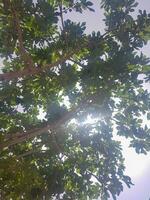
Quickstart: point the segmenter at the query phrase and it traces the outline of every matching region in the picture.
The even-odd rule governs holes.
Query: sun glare
[[[150,154],[145,155],[143,154],[137,154],[134,149],[134,148],[129,147],[130,141],[124,137],[118,136],[115,133],[114,135],[114,139],[120,141],[122,146],[123,151],[123,155],[125,159],[125,163],[126,171],[125,169],[126,174],[130,176],[131,178],[135,178],[141,176],[144,172],[150,165]],[[88,115],[86,120],[82,123],[85,124],[92,124],[97,122],[99,120],[96,118],[94,118],[90,115]],[[42,120],[43,118],[44,120],[46,113],[42,110],[44,109],[39,109],[39,114],[38,118]]]
[[[150,154],[145,155],[143,154],[137,154],[134,149],[134,148],[129,147],[130,141],[123,137],[119,136],[118,137],[115,133],[114,135],[114,139],[120,141],[122,145],[123,153],[123,155],[125,159],[125,163],[126,171],[125,169],[126,174],[133,178],[141,176],[148,167],[149,165],[150,167]],[[94,118],[90,115],[88,115],[86,120],[82,123],[85,124],[92,124],[97,122],[99,120],[96,118]],[[39,115],[38,118],[42,120],[43,119],[45,118],[46,113],[40,107],[39,111]]]
[[[83,123],[84,124],[92,124],[97,122],[98,120],[98,118],[94,118],[90,115],[88,115],[87,118]]]

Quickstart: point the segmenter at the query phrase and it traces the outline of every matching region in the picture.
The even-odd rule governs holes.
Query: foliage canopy
[[[17,200],[23,199],[27,200],[56,199],[72,200],[96,199],[99,195],[102,200],[107,200],[110,195],[115,199],[123,189],[124,182],[129,188],[132,184],[130,177],[124,174],[124,161],[120,142],[114,140],[114,128],[117,135],[130,139],[130,146],[135,148],[136,152],[146,154],[150,149],[150,132],[147,125],[143,125],[140,115],[145,115],[150,118],[149,108],[150,102],[148,91],[143,89],[143,83],[150,80],[149,58],[138,52],[146,43],[149,38],[150,14],[140,10],[136,18],[131,15],[137,5],[136,0],[99,0],[100,6],[104,9],[105,17],[105,34],[101,31],[85,34],[86,23],[76,23],[67,18],[67,12],[93,12],[93,2],[88,0],[11,0],[0,0],[0,56],[3,61],[3,65],[0,77],[0,183],[0,199]],[[94,119],[92,123],[86,123],[88,115]],[[39,114],[41,110],[45,113],[45,117],[40,119]],[[141,81],[138,76],[143,76]]]

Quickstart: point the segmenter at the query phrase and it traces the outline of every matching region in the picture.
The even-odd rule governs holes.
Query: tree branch
[[[48,64],[41,68],[37,67],[31,68],[28,67],[22,70],[17,71],[9,72],[2,74],[0,74],[0,81],[5,81],[3,80],[7,81],[18,78],[22,78],[26,76],[36,75],[46,71],[47,70],[52,68],[61,64],[71,57],[73,55],[74,55],[75,52],[73,52],[67,55],[55,62],[50,64]]]
[[[74,54],[79,53],[81,50],[90,46],[90,42],[88,41],[86,42],[85,42],[78,47],[73,51],[69,53],[55,62],[50,64],[47,64],[41,67],[28,67],[22,70],[10,72],[7,72],[3,74],[0,74],[0,81],[7,81],[18,78],[22,78],[26,76],[36,75],[41,73],[46,72],[46,70],[53,68],[56,66],[57,66],[63,63],[67,60],[71,58]],[[114,31],[113,29],[112,31],[108,31],[101,36],[101,39],[104,39],[105,35],[106,36],[113,31]]]
[[[16,144],[20,143],[35,137],[49,131],[50,130],[56,130],[66,123],[68,121],[74,117],[80,110],[84,109],[90,105],[97,101],[98,93],[95,94],[91,95],[90,95],[85,99],[82,100],[77,107],[73,108],[72,110],[67,112],[64,116],[55,122],[51,122],[40,128],[34,128],[27,132],[17,133],[11,134],[10,138],[6,138],[6,140],[2,143],[0,145],[0,149],[2,150],[7,147],[9,147]]]
[[[18,38],[19,47],[19,51],[22,59],[27,67],[34,68],[35,66],[33,61],[31,57],[27,51],[25,49],[23,43],[23,35],[22,30],[20,26],[20,22],[19,17],[14,5],[12,3],[11,5],[12,15],[13,17],[16,30]]]
[[[22,70],[10,72],[7,72],[3,74],[0,74],[0,81],[7,81],[18,78],[22,78],[26,76],[37,75],[41,73],[43,73],[47,70],[55,67],[56,66],[57,66],[63,63],[71,57],[76,53],[77,53],[82,49],[80,48],[76,49],[76,50],[61,58],[57,61],[53,63],[44,65],[44,66],[40,68],[41,67],[34,67],[32,68],[28,67]]]
[[[89,171],[87,171],[87,173],[95,178],[98,182],[98,184],[102,185],[100,183],[100,181],[98,177],[99,176],[97,176],[91,172]]]
[[[62,27],[63,30],[64,28],[64,22],[63,17],[62,4],[62,0],[61,0],[59,5],[60,15]]]
[[[41,150],[43,149],[39,150],[32,150],[34,149],[31,150],[17,156],[17,159],[25,157],[33,154],[37,154],[42,153],[42,154],[46,152],[46,150]]]

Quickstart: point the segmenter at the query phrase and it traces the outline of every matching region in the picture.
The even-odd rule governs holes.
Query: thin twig
[[[21,158],[34,154],[41,153],[45,153],[47,151],[45,150],[32,150],[34,149],[31,150],[19,155],[20,156],[17,156],[18,159]]]
[[[25,50],[23,42],[23,35],[22,30],[20,24],[19,15],[18,17],[18,12],[16,10],[14,5],[12,3],[11,8],[13,17],[16,30],[18,38],[19,47],[19,51],[22,59],[24,62],[26,66],[27,67],[31,67],[29,68],[35,67],[34,64],[34,63],[31,57],[27,51]]]
[[[59,5],[60,15],[62,27],[62,30],[64,30],[64,22],[63,17],[62,4],[62,0],[61,0]]]

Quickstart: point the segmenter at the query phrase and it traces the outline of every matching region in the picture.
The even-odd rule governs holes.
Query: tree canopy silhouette
[[[150,33],[150,15],[145,11],[139,10],[137,17],[133,18],[132,13],[138,4],[133,0],[99,0],[100,10],[104,9],[105,31],[99,30],[85,35],[86,23],[82,22],[76,23],[67,18],[68,12],[94,12],[92,1],[83,0],[0,0],[0,55],[2,62],[0,78],[0,199],[5,200],[50,200],[54,199],[75,200],[95,199],[100,196],[102,200],[106,200],[111,196],[115,200],[123,189],[123,182],[129,187],[132,185],[131,178],[124,173],[125,168],[122,153],[121,143],[114,138],[114,129],[116,134],[130,140],[130,146],[134,148],[137,153],[147,153],[150,149],[150,131],[147,125],[143,123],[141,116],[145,115],[149,120],[150,116],[149,108],[150,104],[149,92],[143,88],[143,83],[150,81],[150,72],[149,59],[139,51],[148,41]],[[95,120],[90,123],[86,122],[88,116]],[[40,116],[41,110],[45,114],[45,118]]]

